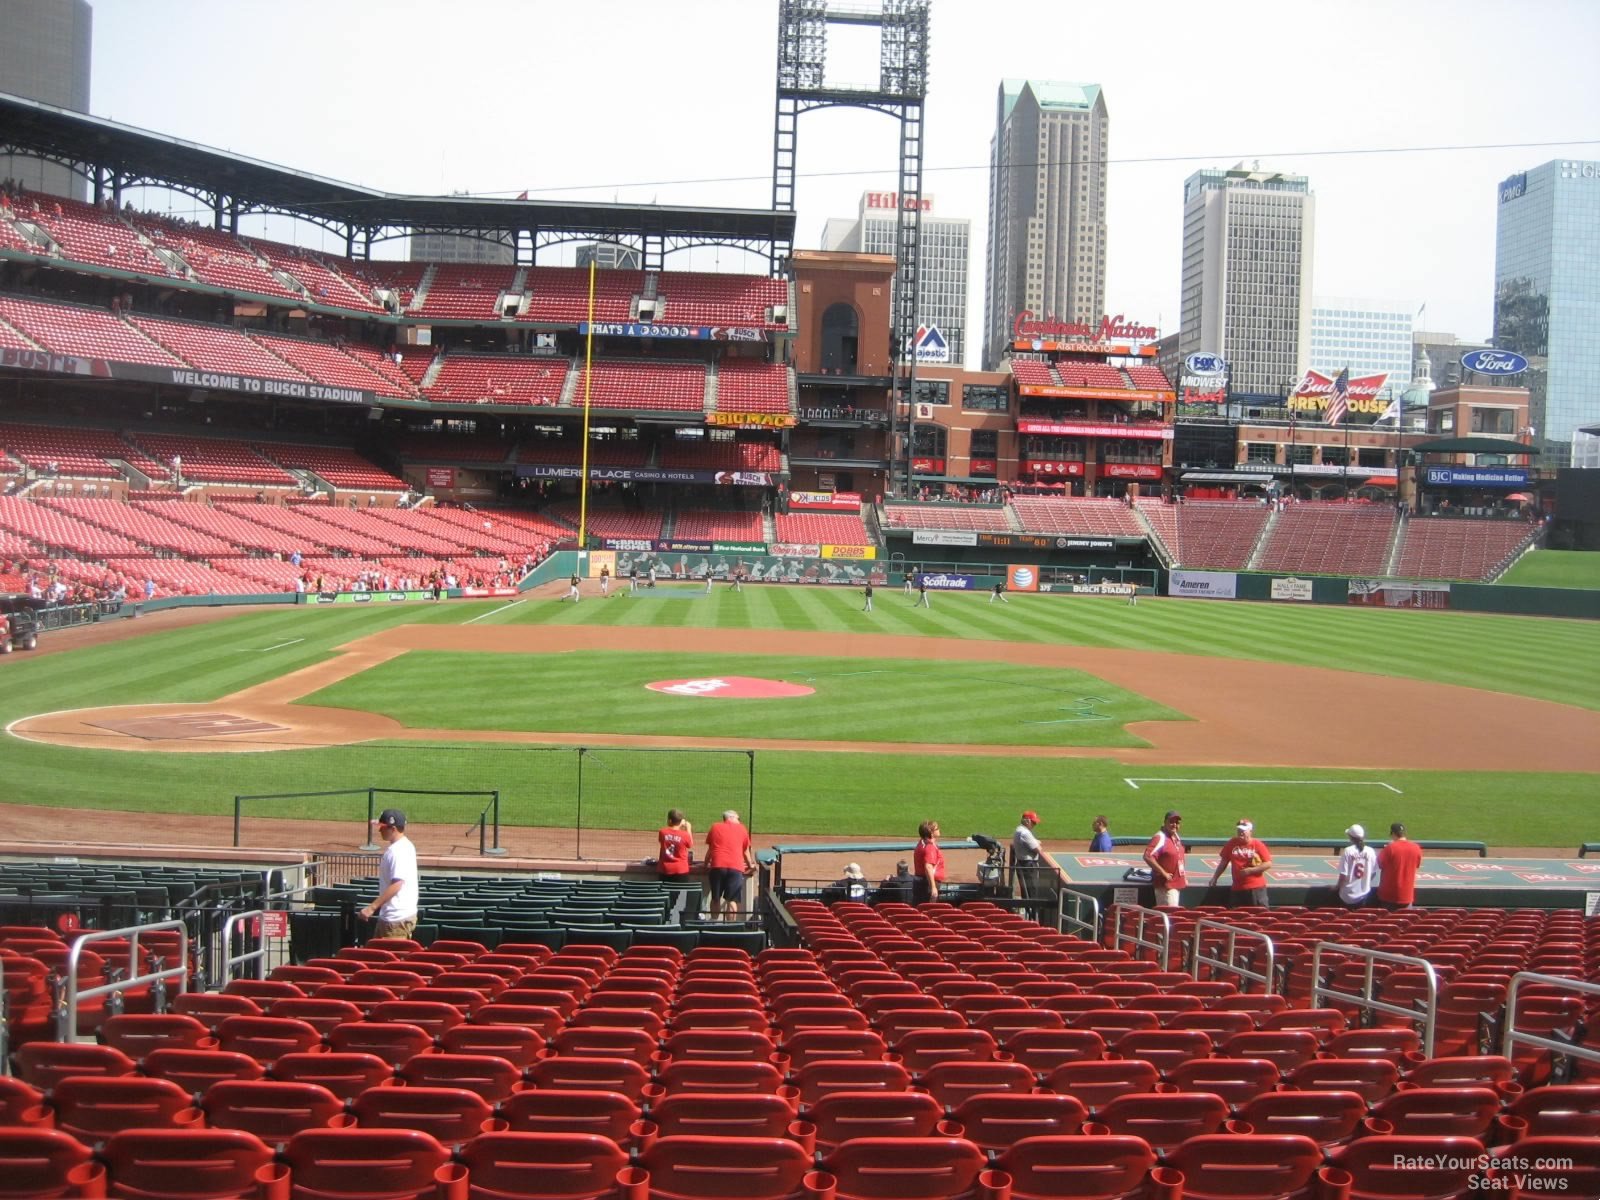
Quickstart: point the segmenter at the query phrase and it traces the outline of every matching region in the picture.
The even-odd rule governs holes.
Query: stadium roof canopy
[[[412,230],[533,233],[535,243],[624,235],[647,242],[654,241],[670,250],[699,244],[735,244],[768,251],[774,242],[792,243],[796,220],[793,211],[397,194],[333,180],[96,117],[0,92],[0,152],[29,155],[67,164],[89,178],[97,200],[136,186],[166,187],[197,196],[222,214],[274,213],[303,218],[344,234],[350,240],[376,241]]]
[[[1487,454],[1506,455],[1537,455],[1541,453],[1539,449],[1516,441],[1489,437],[1463,437],[1465,438],[1443,439],[1417,444],[1410,448],[1415,452],[1423,454],[1438,453]]]

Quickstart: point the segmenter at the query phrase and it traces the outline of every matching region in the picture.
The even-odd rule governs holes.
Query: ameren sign
[[[1052,316],[1036,318],[1030,309],[1016,313],[1013,326],[1014,338],[1018,340],[1038,339],[1106,342],[1154,340],[1159,334],[1155,327],[1131,320],[1120,314],[1102,317],[1098,327],[1082,322],[1066,322]]]

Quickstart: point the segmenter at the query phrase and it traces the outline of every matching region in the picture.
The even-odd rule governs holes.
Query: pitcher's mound
[[[229,735],[285,732],[288,727],[224,713],[197,712],[161,715],[117,720],[87,722],[95,727],[146,740],[181,740]]]

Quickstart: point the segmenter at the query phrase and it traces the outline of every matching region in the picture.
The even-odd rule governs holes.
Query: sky
[[[1183,180],[1196,169],[1245,163],[1308,176],[1317,199],[1313,294],[1427,306],[1419,326],[1477,340],[1491,332],[1496,186],[1505,176],[1555,158],[1600,159],[1600,3],[1595,0],[1277,0],[1141,1],[1132,7],[1014,0],[933,0],[923,186],[939,214],[973,219],[969,330],[981,329],[988,156],[1000,79],[1018,77],[1101,84],[1110,110],[1107,312],[1177,331]],[[95,0],[91,109],[96,115],[343,181],[403,193],[467,193],[762,208],[770,206],[777,0],[176,0]],[[894,188],[898,124],[885,115],[836,109],[800,118],[797,248],[818,248],[826,218],[855,215],[862,191]],[[829,42],[829,82],[876,79],[877,34],[835,26]],[[737,252],[696,250],[669,268],[756,270]],[[265,233],[292,240],[282,222]]]

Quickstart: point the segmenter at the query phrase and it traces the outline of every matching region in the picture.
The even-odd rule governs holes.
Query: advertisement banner
[[[1322,414],[1326,412],[1334,387],[1334,377],[1309,368],[1288,399],[1287,406],[1292,410]],[[1348,379],[1348,411],[1381,415],[1388,406],[1388,402],[1378,397],[1388,379],[1388,372]]]
[[[0,368],[146,382],[190,389],[199,389],[295,399],[320,400],[352,404],[372,404],[378,399],[372,391],[310,382],[267,378],[238,374],[117,362],[111,360],[8,347],[0,349]]]
[[[945,473],[945,459],[941,458],[921,457],[913,457],[912,462],[913,472],[919,474],[934,474],[941,475]]]
[[[925,573],[917,577],[928,590],[961,590],[968,591],[976,589],[978,585],[976,578],[969,574],[941,573]]]
[[[1056,385],[1021,385],[1018,389],[1019,395],[1026,397],[1047,398],[1090,398],[1149,403],[1171,403],[1175,397],[1173,392],[1147,389],[1107,387],[1068,387]]]
[[[1101,477],[1140,480],[1158,480],[1162,478],[1163,468],[1162,464],[1136,463],[1105,463],[1100,470]]]
[[[614,551],[606,550],[596,550],[590,552],[588,566],[588,578],[599,578],[603,567],[613,579],[617,575],[616,566],[616,555]]]
[[[609,551],[649,551],[655,548],[654,542],[649,539],[621,538],[607,538],[599,539],[602,547]]]
[[[1022,470],[1035,475],[1082,477],[1084,473],[1084,463],[1080,461],[1042,460],[1030,460],[1024,461],[1021,465]]]
[[[1017,592],[1036,592],[1040,589],[1039,570],[1036,566],[1012,564],[1007,567],[1006,590]]]
[[[655,482],[770,487],[774,481],[770,473],[763,472],[745,472],[639,467],[605,467],[592,465],[589,470],[590,480],[622,482]],[[582,470],[578,465],[522,464],[517,467],[518,478],[579,479]]]
[[[971,457],[969,461],[969,470],[972,475],[997,475],[998,465],[997,459],[990,457]]]
[[[1018,419],[1018,433],[1073,437],[1094,437],[1142,440],[1171,440],[1174,435],[1173,427],[1153,424],[1124,424],[1056,421],[1030,418]]]
[[[979,537],[975,531],[957,532],[914,530],[912,540],[915,545],[967,546],[977,546]]]
[[[714,554],[677,554],[667,558],[654,553],[623,552],[617,555],[617,574],[627,577],[635,567],[643,577],[652,565],[656,568],[658,580],[683,582],[694,581],[702,583],[709,572],[714,578],[726,578],[730,570],[744,568],[748,583],[772,582],[852,586],[859,586],[870,580],[876,586],[887,586],[887,569],[882,563],[814,558],[780,558],[761,556],[746,559]]]
[[[426,486],[433,488],[453,489],[456,481],[456,469],[452,467],[427,467],[426,472]]]
[[[335,592],[307,593],[304,602],[322,605],[332,604],[349,605],[383,603],[423,600],[432,600],[432,590],[396,591]],[[466,588],[461,592],[466,595]]]
[[[1528,468],[1514,467],[1473,467],[1427,466],[1424,470],[1424,486],[1435,487],[1525,487],[1529,485],[1530,473]]]
[[[680,325],[645,322],[578,322],[578,333],[583,336],[591,332],[599,336],[620,336],[661,339],[760,342],[768,340],[768,334],[763,330],[751,327],[741,327]]]
[[[1108,581],[1094,584],[1073,584],[1070,588],[1071,593],[1077,595],[1112,595],[1125,597],[1137,591],[1137,585],[1130,583]],[[1068,590],[1062,588],[1058,584],[1057,591]]]
[[[1295,578],[1272,579],[1270,586],[1270,599],[1276,601],[1312,602],[1313,597],[1313,585],[1311,580]]]
[[[1168,595],[1195,598],[1236,599],[1237,575],[1231,572],[1218,572],[1173,570],[1170,575]]]
[[[798,558],[816,558],[821,556],[820,544],[795,544],[779,543],[768,545],[768,553],[775,557]]]
[[[876,558],[876,546],[846,545],[831,545],[825,544],[820,547],[822,559],[833,559],[871,560]]]
[[[1056,549],[1069,550],[1114,550],[1118,544],[1115,539],[1108,537],[1101,537],[1057,536],[1050,542]]]
[[[706,425],[716,427],[751,428],[784,428],[793,427],[796,423],[796,418],[790,413],[748,413],[716,411],[706,415]]]
[[[862,496],[857,492],[841,492],[827,491],[823,492],[793,491],[789,493],[789,511],[840,511],[859,512]]]
[[[473,598],[514,597],[520,594],[517,588],[511,587],[463,587],[457,590],[460,597]]]
[[[1053,540],[1048,536],[1025,534],[1000,534],[978,533],[978,545],[999,548],[1025,548],[1035,550],[1048,550],[1053,546]]]
[[[1347,597],[1349,604],[1390,608],[1431,609],[1449,609],[1450,583],[1416,582],[1395,583],[1391,581],[1367,579],[1352,579],[1348,581]]]

